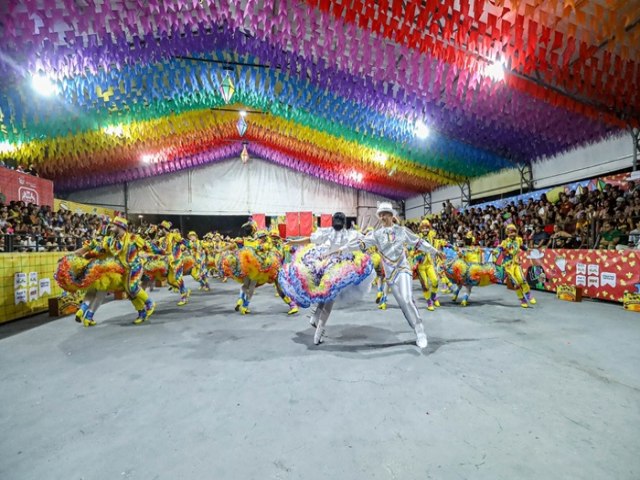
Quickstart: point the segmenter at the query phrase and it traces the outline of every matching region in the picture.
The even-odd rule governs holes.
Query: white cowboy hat
[[[378,204],[378,206],[376,214],[378,215],[381,213],[385,212],[390,213],[395,216],[396,214],[391,203],[389,202],[382,202]]]

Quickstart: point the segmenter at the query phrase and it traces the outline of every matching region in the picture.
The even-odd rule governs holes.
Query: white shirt
[[[348,230],[344,229],[337,231],[332,227],[328,227],[324,228],[320,228],[313,232],[309,240],[323,249],[327,252],[334,252],[356,240],[362,236],[357,231],[350,229]]]
[[[404,271],[410,274],[412,270],[406,255],[406,247],[411,247],[424,252],[431,254],[437,253],[437,249],[428,242],[406,228],[398,225],[380,228],[361,239],[367,249],[372,246],[376,246],[382,258],[383,266],[388,283],[393,283],[396,277],[400,272]]]

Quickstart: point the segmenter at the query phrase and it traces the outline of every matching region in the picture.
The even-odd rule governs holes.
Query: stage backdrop
[[[39,205],[44,205],[53,207],[54,198],[53,193],[53,183],[49,180],[47,180],[24,173],[17,172],[6,168],[0,168],[0,192],[5,198],[5,202],[14,201],[22,201]]]
[[[251,159],[246,165],[238,159],[128,183],[129,199],[128,204],[129,212],[133,214],[236,215],[258,212],[271,216],[283,215],[287,212],[310,211],[317,215],[342,211],[348,216],[366,219],[374,218],[378,201],[389,201],[383,197],[340,186],[257,159]],[[68,199],[80,202],[108,205],[125,205],[123,184],[71,193]]]

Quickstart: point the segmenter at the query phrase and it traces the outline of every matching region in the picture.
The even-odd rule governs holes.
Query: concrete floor
[[[498,286],[478,289],[469,308],[456,307],[447,301],[433,314],[422,307],[430,345],[424,353],[418,350],[398,307],[379,312],[372,301],[350,310],[333,310],[325,345],[315,347],[305,314],[287,318],[286,309],[269,286],[257,290],[251,315],[241,316],[232,310],[237,285],[215,283],[211,293],[195,292],[188,307],[175,307],[177,296],[166,291],[152,293],[160,306],[149,324],[139,327],[129,324],[135,315],[129,301],[109,302],[98,313],[99,326],[86,330],[67,317],[17,333],[19,324],[0,326],[0,434],[0,479],[46,479],[325,479],[639,479],[640,470],[640,316],[615,305],[587,301],[578,305],[559,301],[549,294],[539,294],[539,306],[527,312],[519,307],[514,294]]]

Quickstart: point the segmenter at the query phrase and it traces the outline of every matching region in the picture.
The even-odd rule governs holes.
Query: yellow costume
[[[520,250],[526,250],[526,246],[524,246],[523,239],[517,235],[517,228],[512,223],[506,227],[508,238],[501,242],[499,248],[502,252],[503,260],[502,264],[506,273],[513,283],[516,289],[516,294],[520,300],[522,308],[528,308],[529,304],[535,304],[536,300],[530,295],[530,287],[526,281],[521,265],[519,257]]]
[[[432,256],[423,252],[415,251],[414,256],[414,260],[417,265],[417,275],[422,287],[423,295],[427,302],[427,308],[430,312],[441,305],[437,297],[438,289],[438,276],[436,272],[436,265]],[[436,234],[435,230],[431,229],[431,225],[429,220],[425,219],[420,223],[420,237],[432,245],[437,248]]]

